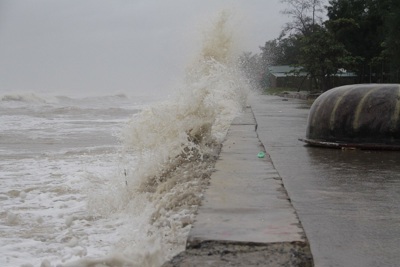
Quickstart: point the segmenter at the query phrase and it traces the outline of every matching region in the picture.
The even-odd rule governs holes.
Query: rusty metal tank
[[[344,148],[381,149],[400,150],[400,84],[358,84],[356,85],[350,85],[334,88],[320,95],[314,102],[310,110],[306,134],[306,139],[301,140],[311,145]]]

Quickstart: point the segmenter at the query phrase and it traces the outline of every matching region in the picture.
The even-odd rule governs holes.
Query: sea
[[[241,113],[252,90],[250,85],[237,64],[230,34],[221,30],[227,20],[223,15],[208,33],[208,37],[195,60],[187,67],[187,71],[175,93],[166,99],[160,99],[124,94],[75,97],[64,95],[44,95],[33,92],[0,94],[0,267],[51,267],[102,267],[106,266],[129,267],[160,266],[175,255],[184,250],[187,237],[211,175],[223,141],[232,120]]]

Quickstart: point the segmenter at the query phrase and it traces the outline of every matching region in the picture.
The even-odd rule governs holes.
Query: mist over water
[[[185,242],[203,193],[207,185],[223,141],[232,119],[241,113],[251,89],[249,83],[242,75],[235,59],[240,51],[235,48],[234,31],[230,26],[229,13],[223,11],[205,32],[203,45],[198,54],[188,67],[176,94],[161,102],[153,102],[146,105],[129,105],[132,99],[123,95],[97,98],[75,99],[59,97],[50,101],[34,95],[4,95],[1,104],[12,108],[13,114],[8,114],[10,127],[1,130],[12,139],[13,131],[27,135],[20,138],[31,139],[27,147],[33,148],[37,141],[42,144],[32,160],[29,151],[18,152],[14,146],[11,157],[20,161],[19,170],[13,169],[10,161],[7,166],[8,173],[2,172],[3,176],[15,177],[26,175],[30,180],[18,185],[8,178],[7,185],[19,189],[6,189],[0,199],[6,204],[0,214],[1,230],[13,231],[13,235],[0,234],[4,244],[12,240],[16,245],[5,249],[6,261],[3,266],[15,266],[15,262],[31,266],[142,266],[158,266],[185,248]],[[16,116],[29,116],[37,121],[27,128],[30,132],[19,131],[13,120]],[[35,253],[29,254],[33,247],[28,244],[30,239],[35,240],[34,245],[39,247]],[[33,210],[41,199],[46,201],[47,207],[39,206]],[[34,218],[35,223],[26,223],[26,214]],[[25,245],[14,254],[19,242]],[[16,200],[21,202],[19,208],[11,203]],[[29,164],[38,165],[29,172]],[[43,228],[46,224],[49,229],[48,234]],[[54,133],[46,134],[54,126]],[[33,136],[32,129],[36,129],[36,136]],[[49,150],[44,150],[50,141]],[[11,111],[1,109],[4,114]]]

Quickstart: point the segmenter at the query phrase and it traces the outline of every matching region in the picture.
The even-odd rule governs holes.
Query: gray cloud
[[[184,68],[195,52],[202,37],[201,33],[203,26],[223,8],[232,8],[238,16],[237,28],[242,33],[241,43],[246,51],[260,52],[258,48],[268,40],[277,37],[283,24],[289,19],[278,13],[282,7],[278,1],[253,0],[249,1],[229,0],[171,0],[167,1],[145,0],[29,0],[25,1],[3,0],[0,5],[0,93],[9,92],[32,91],[40,93],[65,94],[83,93],[90,94],[109,94],[123,92],[134,94],[163,93],[182,77]]]

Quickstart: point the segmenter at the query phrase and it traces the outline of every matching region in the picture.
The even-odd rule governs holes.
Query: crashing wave
[[[46,103],[46,100],[32,93],[26,93],[24,94],[8,94],[4,95],[1,97],[1,101],[13,101],[17,102],[36,103]]]
[[[229,16],[225,11],[214,24],[212,30],[208,32],[199,57],[188,69],[182,88],[178,91],[176,97],[164,102],[148,106],[132,117],[121,134],[121,140],[124,148],[121,155],[121,163],[123,170],[119,175],[91,193],[88,202],[89,210],[96,216],[109,216],[119,213],[130,214],[133,225],[126,229],[140,229],[136,232],[131,230],[126,233],[118,248],[119,253],[135,259],[133,266],[144,266],[149,257],[138,257],[138,251],[142,251],[146,243],[159,242],[158,252],[162,251],[166,253],[152,252],[152,260],[162,262],[184,249],[187,235],[194,218],[194,214],[200,204],[203,191],[208,183],[225,136],[232,121],[244,108],[250,87],[249,83],[243,78],[236,62],[233,47],[233,36],[228,32]],[[110,262],[114,259],[121,259],[121,254],[106,258]],[[137,217],[144,218],[142,222],[135,222]],[[81,261],[82,266],[89,266]]]

